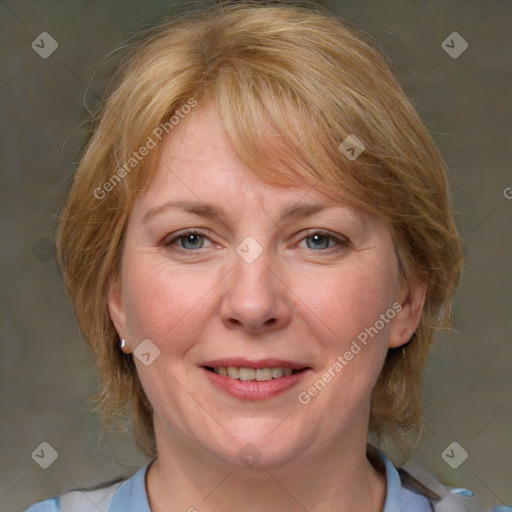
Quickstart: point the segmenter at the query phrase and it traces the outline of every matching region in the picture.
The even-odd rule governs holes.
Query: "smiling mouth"
[[[216,367],[204,366],[206,370],[213,372],[221,376],[237,380],[246,381],[254,381],[263,382],[278,379],[299,373],[300,373],[308,369],[308,368],[295,369],[283,367],[252,368],[228,366],[220,366]]]

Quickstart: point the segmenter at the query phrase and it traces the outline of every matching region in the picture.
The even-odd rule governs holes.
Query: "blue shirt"
[[[25,512],[99,512],[151,512],[146,491],[145,480],[146,471],[152,462],[148,462],[129,479],[102,489],[88,492],[77,490],[37,503],[28,508]],[[429,512],[446,509],[442,507],[443,502],[447,505],[446,496],[434,506],[427,498],[403,486],[399,474],[387,456],[381,450],[376,450],[385,467],[386,487],[386,495],[384,507],[382,512]],[[450,499],[448,511],[453,512],[471,510],[469,500],[465,495],[448,495]]]

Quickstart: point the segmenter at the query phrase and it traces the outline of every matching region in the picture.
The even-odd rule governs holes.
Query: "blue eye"
[[[317,233],[313,235],[306,238],[305,240],[311,240],[312,242],[312,246],[308,244],[308,248],[313,249],[326,249],[329,247],[329,243],[331,240],[330,238],[320,233]]]
[[[348,247],[349,243],[334,236],[328,233],[320,231],[317,231],[308,236],[305,237],[301,240],[306,240],[307,248],[317,251],[318,250],[332,249],[333,247],[338,246]]]
[[[187,233],[186,235],[182,235],[177,238],[180,242],[180,246],[184,249],[191,249],[193,250],[202,248],[204,244],[204,237],[196,233]]]
[[[203,248],[206,237],[200,233],[195,231],[190,231],[177,236],[164,244],[168,247],[170,246],[177,245],[177,249],[180,250],[192,251],[197,250]]]

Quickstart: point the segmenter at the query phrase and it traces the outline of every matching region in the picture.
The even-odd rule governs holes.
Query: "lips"
[[[297,385],[312,368],[300,362],[278,359],[249,360],[242,358],[228,358],[206,361],[201,366],[201,370],[206,377],[215,387],[232,396],[241,400],[258,400],[271,398]]]

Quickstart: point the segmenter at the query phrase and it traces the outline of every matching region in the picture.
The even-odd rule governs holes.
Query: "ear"
[[[395,348],[406,344],[411,338],[419,323],[423,309],[427,287],[427,282],[425,278],[416,275],[411,281],[402,283],[399,290],[398,298],[401,308],[396,315],[391,325],[388,344],[390,348]]]
[[[110,317],[120,339],[124,339],[127,334],[126,323],[126,315],[122,300],[122,289],[120,279],[116,277],[112,277],[109,283],[108,304]],[[126,347],[125,352],[127,351],[128,347]]]

